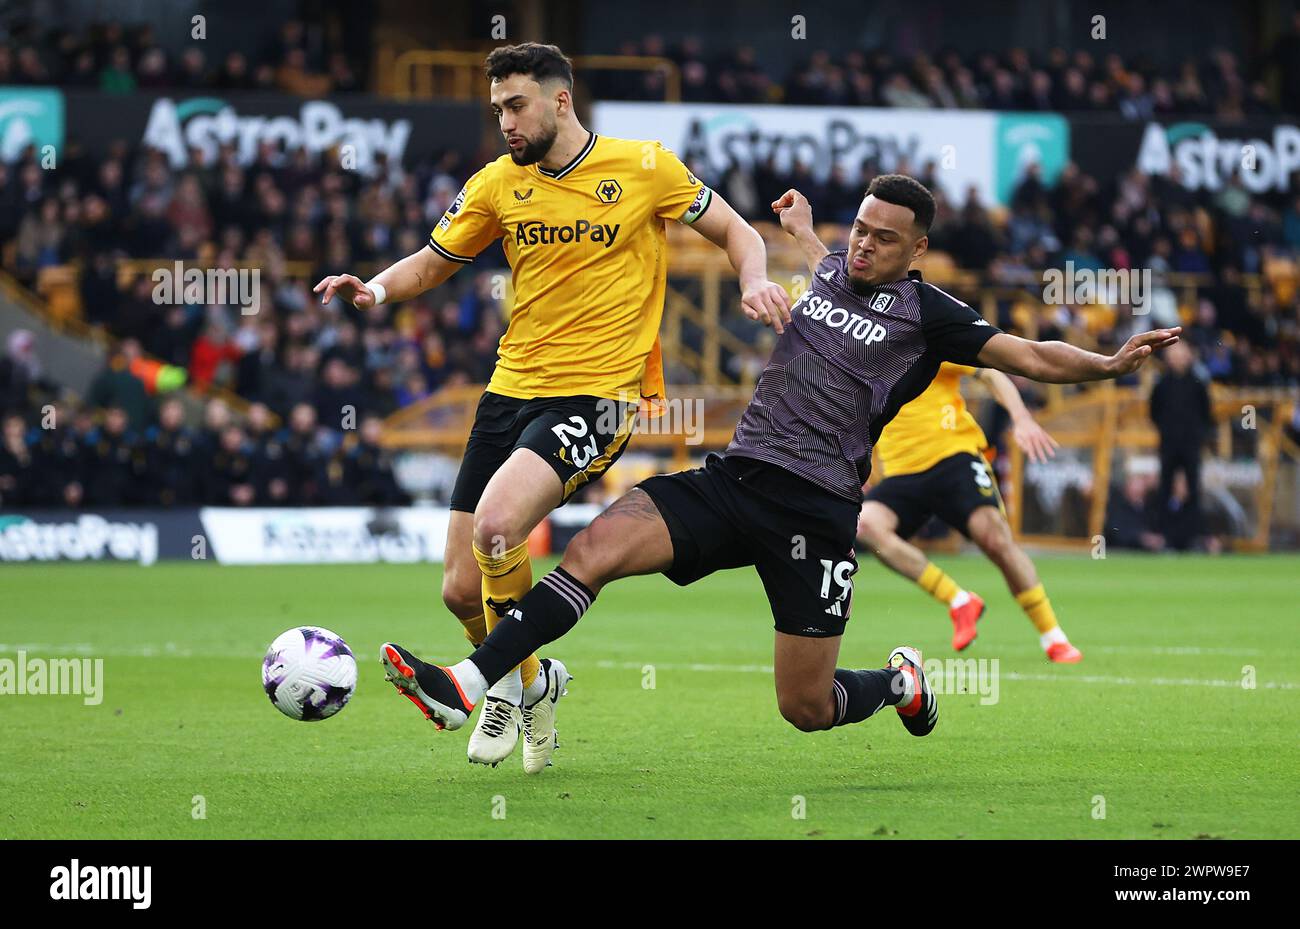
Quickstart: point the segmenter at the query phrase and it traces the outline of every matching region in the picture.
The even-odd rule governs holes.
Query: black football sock
[[[836,669],[834,673],[833,689],[836,711],[833,726],[852,724],[864,720],[886,705],[898,705],[902,696],[902,688],[893,688],[892,683],[895,676],[902,672],[893,669],[848,670]]]
[[[586,586],[560,566],[543,578],[498,622],[469,659],[480,671],[490,686],[540,647],[561,637],[571,629],[590,606],[595,596]]]

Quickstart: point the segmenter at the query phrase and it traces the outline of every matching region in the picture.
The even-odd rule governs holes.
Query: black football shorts
[[[794,636],[825,637],[842,635],[849,614],[857,562],[853,546],[859,507],[853,502],[837,496],[779,466],[739,456],[708,455],[702,468],[649,478],[637,485],[652,498],[668,527],[674,550],[673,564],[664,576],[684,587],[718,570],[754,565],[765,588],[777,630]]]
[[[866,492],[866,500],[882,503],[895,513],[899,522],[897,533],[901,538],[908,539],[922,528],[932,515],[967,536],[969,516],[981,506],[1003,507],[996,480],[988,463],[982,456],[963,452],[944,459],[923,472],[887,477]]]
[[[635,423],[637,405],[587,396],[523,399],[487,392],[481,398],[449,504],[451,510],[474,512],[489,481],[516,448],[529,448],[549,463],[563,484],[562,506],[582,487],[597,480],[622,455]]]

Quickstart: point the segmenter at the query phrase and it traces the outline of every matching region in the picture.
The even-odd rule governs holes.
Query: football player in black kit
[[[942,361],[988,367],[1054,384],[1115,378],[1136,370],[1153,352],[1178,341],[1179,328],[1135,334],[1113,357],[1092,353],[1061,342],[1033,342],[999,331],[969,307],[907,269],[926,252],[936,202],[925,186],[905,175],[883,175],[872,181],[853,223],[847,251],[829,252],[816,237],[808,200],[792,189],[771,205],[785,231],[797,240],[813,275],[811,288],[801,296],[724,454],[710,454],[702,468],[649,478],[619,499],[570,542],[560,566],[539,581],[468,659],[447,667],[426,663],[398,646],[386,643],[380,652],[389,680],[424,703],[439,728],[459,728],[488,687],[530,653],[572,629],[605,584],[622,577],[660,572],[683,586],[720,569],[754,566],[765,588],[775,621],[775,680],[780,714],[800,730],[815,731],[861,721],[887,705],[894,706],[909,733],[926,736],[937,723],[937,705],[916,648],[896,647],[883,669],[848,670],[835,667],[852,597],[853,541],[873,444],[891,418],[930,383]]]

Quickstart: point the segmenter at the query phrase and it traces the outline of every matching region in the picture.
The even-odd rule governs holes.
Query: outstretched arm
[[[384,303],[409,299],[446,281],[462,266],[441,256],[431,248],[427,246],[383,270],[367,283],[350,274],[327,276],[313,288],[313,292],[321,294],[321,303],[325,304],[336,295],[363,310],[375,305],[377,295],[371,285],[378,284],[385,290]]]
[[[975,371],[972,376],[986,385],[996,400],[1011,416],[1013,440],[1032,461],[1044,462],[1055,454],[1055,450],[1059,445],[1036,421],[1024,403],[1016,387],[1006,374],[991,368],[982,368]]]
[[[800,248],[810,273],[816,273],[816,268],[829,251],[815,234],[809,201],[795,189],[790,189],[771,205],[772,210],[778,217],[782,228],[795,239]]]
[[[1000,332],[989,338],[977,356],[979,364],[1008,373],[1021,375],[1044,383],[1076,383],[1120,377],[1136,370],[1156,351],[1178,342],[1181,327],[1148,331],[1132,336],[1114,355],[1108,356],[1084,350],[1060,341],[1037,342]]]
[[[790,320],[790,299],[784,288],[767,279],[767,258],[765,245],[761,236],[715,191],[706,211],[690,225],[707,239],[725,251],[732,267],[737,273],[742,293],[742,308],[747,317],[771,326],[780,335]]]

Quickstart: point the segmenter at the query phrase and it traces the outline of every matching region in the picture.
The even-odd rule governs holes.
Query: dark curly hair
[[[866,192],[866,196],[874,196],[883,201],[910,209],[914,214],[915,221],[927,234],[934,220],[936,211],[936,202],[931,192],[922,184],[912,177],[899,174],[887,174],[878,176],[871,182]]]
[[[557,46],[530,42],[497,48],[488,55],[485,61],[485,71],[489,80],[499,81],[516,74],[525,74],[540,83],[550,80],[561,80],[568,89],[572,90],[573,84],[572,63]]]

